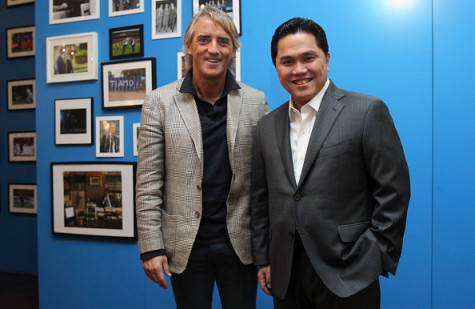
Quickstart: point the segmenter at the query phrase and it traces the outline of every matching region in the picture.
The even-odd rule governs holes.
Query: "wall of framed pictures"
[[[1,101],[0,110],[0,238],[1,257],[0,262],[0,271],[8,272],[37,273],[37,205],[36,162],[36,120],[35,116],[36,100],[35,61],[35,30],[34,5],[32,0],[9,0],[0,2],[0,29],[2,45],[0,49],[0,95]]]

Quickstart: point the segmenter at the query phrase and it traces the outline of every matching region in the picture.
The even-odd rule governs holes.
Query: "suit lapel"
[[[192,95],[187,93],[180,93],[175,96],[175,101],[178,108],[179,112],[192,139],[194,144],[195,150],[200,160],[202,160],[202,140],[201,125],[197,107]]]
[[[227,105],[227,117],[226,121],[227,131],[227,137],[228,151],[230,159],[230,162],[233,162],[233,152],[236,139],[237,132],[239,124],[239,121],[242,105],[243,104],[242,99],[241,90],[236,91],[232,91],[228,94]]]
[[[344,93],[340,90],[330,81],[330,85],[322,100],[320,108],[316,116],[315,124],[314,124],[308,146],[301,175],[298,186],[299,188],[306,177],[318,154],[325,140],[344,106],[344,105],[338,101],[344,96]]]
[[[295,189],[297,187],[293,166],[292,156],[291,152],[290,143],[290,123],[288,111],[288,107],[289,101],[280,108],[280,109],[276,117],[275,128],[276,136],[282,162],[288,178]]]

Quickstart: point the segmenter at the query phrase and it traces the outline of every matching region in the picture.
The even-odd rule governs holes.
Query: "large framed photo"
[[[109,0],[109,16],[120,16],[130,14],[140,13],[144,12],[144,1],[142,0]]]
[[[9,150],[9,162],[36,162],[36,132],[8,132]]]
[[[36,105],[36,99],[35,101],[36,94],[35,79],[28,79],[26,80],[13,80],[7,81],[7,94],[8,110],[22,110],[35,109]]]
[[[35,26],[28,26],[26,27],[19,27],[11,28],[7,29],[7,56],[10,60],[12,58],[29,57],[35,55]]]
[[[181,12],[182,0],[152,0],[152,39],[158,39],[180,37],[181,35]]]
[[[37,214],[37,190],[36,185],[32,184],[9,184],[9,213],[32,214]]]
[[[113,163],[81,162],[79,163],[52,163],[53,209],[53,234],[62,234],[97,236],[127,238],[135,238],[135,200],[134,195],[135,163]]]
[[[97,33],[93,32],[81,33],[70,35],[51,37],[47,38],[47,62],[47,83],[71,82],[85,80],[92,80],[97,79]]]
[[[119,59],[135,57],[143,57],[144,53],[143,25],[133,25],[133,26],[114,28],[109,29],[109,47],[110,59]]]
[[[241,33],[241,23],[240,10],[241,6],[240,4],[240,0],[193,0],[193,15],[197,13],[201,9],[207,6],[215,7],[220,9],[228,14],[232,19],[237,29],[238,33]]]
[[[100,16],[100,0],[49,0],[49,23],[52,24],[72,22],[94,19],[98,19]]]
[[[34,0],[6,0],[6,6],[9,7],[20,6],[18,5],[32,4],[36,1]]]
[[[104,116],[102,117],[96,117],[96,157],[124,157],[124,137],[123,116]]]
[[[55,100],[55,145],[71,145],[92,144],[92,107],[93,97],[87,98],[65,99]]]
[[[102,82],[103,108],[137,107],[143,104],[146,94],[153,90],[156,86],[155,79],[155,58],[146,58],[144,59],[127,61],[102,63]]]

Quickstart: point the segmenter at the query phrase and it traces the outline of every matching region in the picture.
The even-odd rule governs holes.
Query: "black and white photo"
[[[92,144],[92,104],[93,100],[90,96],[89,98],[61,99],[55,100],[55,145],[71,145]]]
[[[9,184],[9,213],[30,214],[37,214],[37,190],[36,185],[32,184]]]
[[[35,55],[35,26],[27,26],[25,27],[19,27],[11,28],[7,29],[7,57],[11,59],[12,58],[29,57]]]
[[[241,33],[241,29],[240,4],[240,0],[193,0],[193,14],[195,14],[201,9],[207,6],[214,7],[220,9],[228,14],[232,19],[239,33]]]
[[[8,134],[9,150],[9,162],[36,162],[36,132],[11,132]]]
[[[36,99],[35,101],[36,93],[36,84],[34,79],[26,79],[24,80],[13,80],[7,81],[7,94],[8,110],[12,111],[15,110],[22,110],[35,109],[36,105]]]
[[[72,22],[94,19],[98,19],[100,16],[100,0],[49,0],[49,24]]]
[[[120,16],[130,14],[140,13],[144,12],[144,1],[142,0],[109,0],[109,16]]]
[[[143,57],[144,53],[143,25],[139,25],[127,26],[128,27],[113,28],[109,29],[109,43],[110,59],[119,59],[135,57]]]
[[[181,37],[181,0],[152,0],[152,39],[161,39],[166,38]]]
[[[123,116],[103,116],[101,117],[96,117],[96,157],[124,157],[124,139]]]

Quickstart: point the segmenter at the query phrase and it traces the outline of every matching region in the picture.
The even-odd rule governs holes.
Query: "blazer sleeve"
[[[267,182],[265,172],[265,162],[263,159],[261,151],[261,121],[257,126],[256,135],[254,141],[252,160],[251,183],[251,220],[252,248],[254,261],[255,265],[261,266],[270,264],[269,257],[269,221],[268,198]]]
[[[142,109],[140,130],[139,134],[138,157],[136,184],[136,209],[138,236],[140,249],[140,253],[144,253],[157,250],[164,249],[161,225],[161,209],[163,204],[164,176],[165,172],[164,167],[164,135],[162,121],[160,111],[160,97],[159,92],[155,91],[146,97]]]
[[[371,104],[365,118],[363,138],[363,152],[364,158],[372,185],[371,189],[374,206],[372,217],[371,227],[368,232],[376,243],[382,255],[383,274],[387,272],[394,274],[401,254],[408,206],[410,197],[410,182],[408,169],[403,150],[400,140],[386,105],[381,101],[376,101],[375,104]]]

